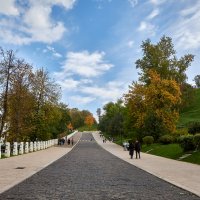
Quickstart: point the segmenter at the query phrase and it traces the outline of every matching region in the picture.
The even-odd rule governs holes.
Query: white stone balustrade
[[[29,152],[33,152],[33,142],[30,142],[29,151]]]
[[[43,150],[43,141],[41,141],[40,144],[40,150]]]
[[[37,144],[37,150],[39,151],[41,148],[40,141],[38,141]]]
[[[44,142],[43,140],[42,142],[42,149],[44,150],[45,149]]]
[[[5,149],[5,157],[10,157],[10,144],[11,143],[7,142],[6,142],[5,146],[6,144]]]
[[[45,141],[41,142],[43,143],[43,149],[45,149]]]
[[[24,142],[20,142],[19,154],[21,155],[24,154]]]
[[[27,142],[25,142],[25,153],[29,153],[29,143]]]
[[[12,155],[15,156],[25,154],[23,153],[35,152],[39,150],[47,149],[48,148],[58,144],[58,139],[50,139],[52,140],[45,141],[41,141],[27,142],[19,142],[21,143],[14,142],[13,145]],[[5,153],[3,155],[6,157],[10,157],[11,155],[11,146],[9,142],[6,142],[5,145]],[[1,159],[2,155],[1,151],[3,143],[0,143],[0,157]],[[19,150],[18,148],[19,145]],[[75,134],[74,132],[73,134]]]
[[[36,152],[37,150],[37,143],[38,142],[34,141],[33,146],[33,151]]]
[[[13,155],[16,156],[18,155],[18,144],[19,143],[15,142],[13,144]]]

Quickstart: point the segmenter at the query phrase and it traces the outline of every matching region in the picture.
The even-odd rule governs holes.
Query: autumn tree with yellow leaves
[[[73,129],[73,125],[72,127],[71,121],[67,126],[68,130],[72,131]]]
[[[85,124],[86,125],[91,127],[95,122],[95,120],[93,116],[92,115],[88,115],[88,117],[87,115],[84,122]]]
[[[160,135],[170,133],[174,131],[176,127],[176,123],[179,117],[178,106],[181,101],[181,95],[180,88],[176,81],[172,80],[165,79],[161,79],[160,75],[154,70],[149,70],[148,74],[149,76],[149,84],[147,85],[145,84],[133,83],[130,87],[129,93],[125,95],[125,103],[128,109],[129,115],[133,118],[135,122],[133,125],[138,131],[140,137],[147,135],[152,135],[156,139],[158,139]]]

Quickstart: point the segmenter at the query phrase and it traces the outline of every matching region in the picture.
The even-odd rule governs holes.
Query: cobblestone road
[[[14,187],[0,195],[0,200],[12,199],[21,200],[31,199],[48,200],[92,200],[116,200],[120,199],[133,200],[166,200],[200,200],[200,198],[192,194],[174,186],[131,165],[121,160],[107,152],[103,149],[92,139],[92,135],[88,133],[84,133],[80,141],[72,151],[41,171]]]

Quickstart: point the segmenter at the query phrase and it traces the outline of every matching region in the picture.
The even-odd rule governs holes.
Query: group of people
[[[58,145],[64,145],[66,140],[65,138],[62,138],[58,139]],[[72,144],[72,147],[74,143],[73,138],[70,139],[68,139],[67,142],[68,145]]]
[[[139,158],[140,160],[140,155],[141,147],[140,143],[137,139],[134,144],[131,140],[129,143],[129,154],[132,160],[134,154],[134,150],[136,154],[136,159]]]

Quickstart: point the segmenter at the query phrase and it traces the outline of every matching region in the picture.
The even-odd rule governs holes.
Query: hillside
[[[181,126],[185,126],[188,122],[195,121],[200,121],[200,89],[196,89],[195,98],[193,103],[180,114],[180,117],[178,125]]]

